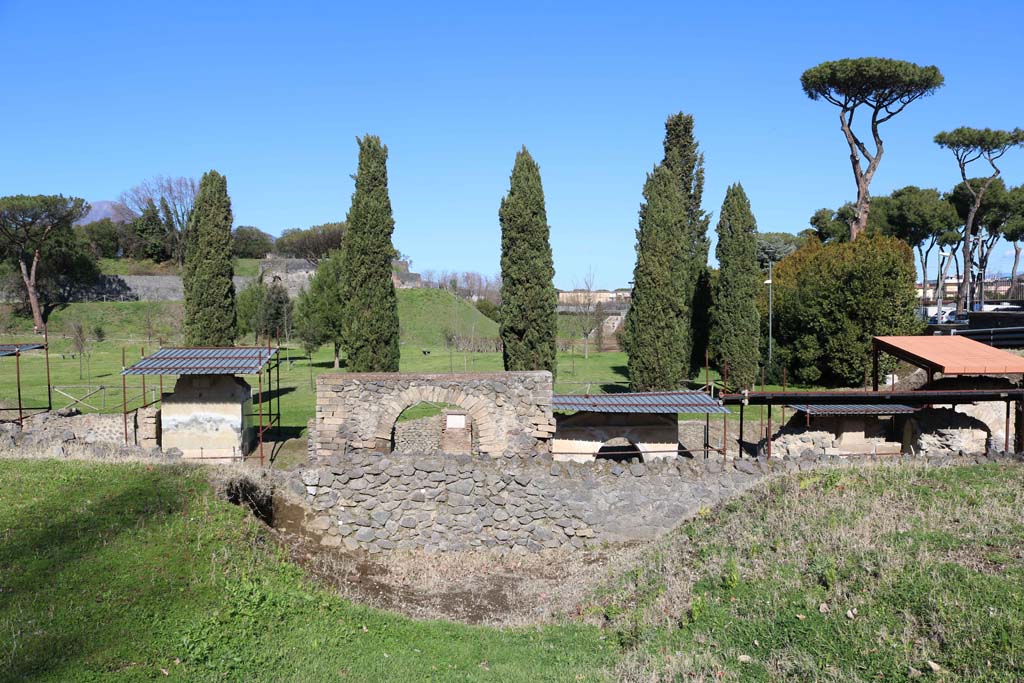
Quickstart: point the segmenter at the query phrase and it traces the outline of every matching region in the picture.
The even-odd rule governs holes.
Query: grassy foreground
[[[1024,668],[1024,466],[995,465],[939,470],[892,468],[860,472],[833,471],[786,478],[699,518],[651,547],[645,560],[584,601],[584,620],[536,628],[501,629],[412,620],[357,606],[311,584],[266,537],[266,532],[241,509],[215,499],[201,471],[192,468],[0,460],[0,681],[188,680],[303,681],[1020,681]]]
[[[615,670],[617,681],[947,681],[1024,681],[1024,467],[988,465],[934,470],[898,468],[859,472],[835,470],[783,479],[692,522],[651,549],[645,560],[594,601],[590,612],[603,619],[625,653]]]
[[[154,680],[211,681],[595,681],[613,653],[596,627],[580,625],[502,630],[438,622],[418,622],[357,606],[305,582],[300,569],[288,563],[256,522],[241,509],[215,499],[200,469],[29,461],[0,461],[0,681],[131,681]]]

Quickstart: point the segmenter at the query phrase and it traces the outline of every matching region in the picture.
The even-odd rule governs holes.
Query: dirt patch
[[[563,616],[579,616],[583,603],[598,586],[625,570],[638,557],[642,544],[587,551],[550,550],[538,553],[516,554],[489,549],[437,554],[409,551],[377,555],[320,545],[321,537],[302,528],[303,508],[275,498],[272,535],[287,551],[291,559],[304,568],[311,578],[354,601],[421,619],[437,618],[473,624],[520,625],[552,622]]]

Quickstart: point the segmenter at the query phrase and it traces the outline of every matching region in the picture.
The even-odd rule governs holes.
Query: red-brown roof
[[[1024,358],[1016,355],[961,336],[874,336],[875,348],[913,363],[947,375],[1024,374]]]

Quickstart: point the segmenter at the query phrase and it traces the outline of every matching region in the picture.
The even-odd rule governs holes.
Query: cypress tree
[[[685,303],[679,296],[681,275],[678,265],[683,247],[677,239],[685,219],[686,200],[675,175],[663,164],[658,166],[648,175],[643,191],[644,201],[640,209],[631,307],[627,313],[621,339],[628,358],[627,362],[632,391],[672,390],[680,388],[686,379],[689,362],[686,343],[687,332],[681,313]]]
[[[164,226],[154,202],[150,198],[140,216],[133,221],[133,229],[137,242],[137,256],[159,262],[165,260],[166,235]]]
[[[164,227],[164,260],[169,259],[176,253],[179,237],[174,217],[165,196],[160,198],[160,214]]]
[[[225,177],[212,169],[202,177],[189,222],[183,277],[185,296],[185,310],[184,329],[187,344],[191,346],[231,346],[236,336],[236,312],[231,253],[231,229],[233,218]]]
[[[377,136],[368,135],[357,140],[360,149],[358,167],[351,207],[346,220],[347,228],[342,244],[341,265],[343,276],[343,343],[348,355],[348,369],[354,372],[398,372],[400,356],[397,300],[391,277],[395,250],[391,241],[394,224],[387,183],[387,149]]]
[[[682,274],[677,295],[683,303],[680,310],[687,337],[686,347],[689,351],[688,373],[691,377],[703,364],[707,346],[710,297],[707,288],[707,262],[710,243],[707,234],[710,216],[701,209],[704,180],[704,157],[694,136],[694,116],[680,112],[669,117],[665,123],[664,154],[663,163],[676,177],[686,200],[685,217],[678,238],[684,247],[678,267]]]
[[[509,370],[547,370],[556,374],[557,295],[553,282],[554,270],[542,183],[538,165],[524,146],[517,154],[510,179],[510,191],[501,201],[499,219],[502,229],[500,331],[503,347],[504,369]]]
[[[286,288],[276,276],[266,290],[257,312],[257,331],[266,338],[278,340],[289,337],[292,322],[292,311],[293,305]]]
[[[731,387],[750,387],[755,383],[759,364],[760,318],[756,303],[762,277],[757,258],[757,227],[748,199],[741,185],[737,183],[728,188],[722,207],[717,227],[716,256],[719,262],[719,275],[713,305],[710,343],[719,371],[728,363],[729,383]]]
[[[310,282],[308,290],[304,290],[299,296],[295,318],[296,331],[304,346],[310,351],[328,342],[332,344],[335,370],[340,367],[340,352],[342,345],[344,325],[344,294],[341,250],[334,250],[321,260]]]

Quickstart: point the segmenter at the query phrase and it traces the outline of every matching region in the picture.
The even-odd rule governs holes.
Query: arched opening
[[[467,417],[460,420],[452,416],[466,414],[458,406],[444,402],[420,401],[405,408],[398,416],[391,428],[390,452],[417,454],[432,453],[439,450],[446,451],[446,435],[454,436],[453,429],[466,429],[472,439],[472,429],[471,422]]]
[[[643,463],[644,459],[643,454],[635,443],[624,437],[617,437],[609,440],[604,443],[595,455],[596,460],[609,460],[617,462],[629,462],[635,459]]]

